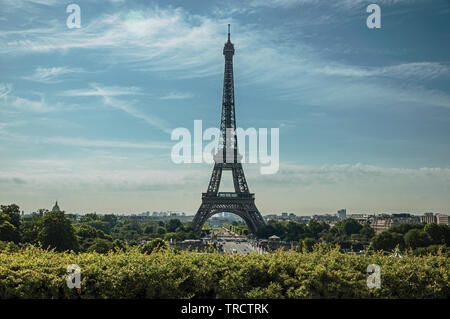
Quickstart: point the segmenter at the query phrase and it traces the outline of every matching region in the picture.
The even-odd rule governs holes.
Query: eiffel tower
[[[242,156],[238,151],[236,130],[235,109],[234,89],[233,70],[233,56],[235,52],[234,47],[230,40],[230,26],[228,23],[228,41],[224,44],[223,54],[225,57],[225,63],[221,120],[220,127],[221,135],[217,152],[214,156],[214,167],[208,188],[206,193],[202,193],[202,203],[193,220],[193,227],[195,231],[200,231],[206,220],[215,214],[223,212],[228,212],[233,213],[241,217],[246,223],[250,231],[255,234],[258,228],[265,223],[254,202],[255,200],[254,193],[250,193],[245,177],[241,162]],[[232,171],[232,175],[235,192],[219,192],[219,188],[222,174],[223,171]]]

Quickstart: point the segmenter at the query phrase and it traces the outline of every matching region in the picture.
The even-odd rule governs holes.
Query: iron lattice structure
[[[235,133],[236,128],[235,107],[233,65],[234,46],[230,40],[230,25],[228,25],[228,41],[224,44],[223,54],[225,58],[223,93],[221,118],[220,127],[221,135],[216,153],[214,157],[214,167],[208,188],[206,193],[202,193],[202,203],[193,220],[193,229],[199,232],[206,220],[215,214],[223,212],[228,212],[233,213],[241,217],[246,223],[251,232],[255,233],[260,226],[265,224],[264,220],[256,207],[254,193],[250,193],[245,177],[241,162],[242,158],[238,151],[237,136]],[[232,175],[235,192],[219,192],[219,188],[223,171],[232,171]]]

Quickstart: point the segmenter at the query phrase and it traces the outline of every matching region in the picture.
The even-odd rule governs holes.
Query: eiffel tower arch
[[[254,193],[250,193],[245,177],[244,171],[241,163],[242,157],[238,150],[236,130],[235,108],[233,70],[233,56],[235,52],[234,47],[230,40],[230,25],[228,25],[228,40],[224,46],[223,52],[225,59],[223,94],[221,118],[220,126],[221,136],[217,152],[214,157],[215,162],[209,185],[206,193],[202,193],[202,203],[193,220],[193,227],[195,231],[200,231],[205,221],[215,214],[223,212],[228,212],[233,213],[241,217],[246,223],[250,231],[254,234],[265,222],[255,204],[255,198]],[[231,171],[234,185],[234,192],[219,192],[220,183],[223,171]]]

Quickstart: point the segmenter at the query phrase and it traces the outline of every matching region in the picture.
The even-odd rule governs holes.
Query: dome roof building
[[[56,200],[55,204],[52,209],[52,212],[59,211],[61,211],[58,205],[57,201]]]

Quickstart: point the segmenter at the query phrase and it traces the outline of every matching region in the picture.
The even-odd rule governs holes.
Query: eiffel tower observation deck
[[[194,218],[193,223],[194,230],[200,231],[206,220],[215,214],[223,212],[228,212],[233,213],[241,217],[247,223],[249,230],[255,234],[259,227],[265,224],[264,220],[256,207],[254,193],[250,193],[245,177],[241,162],[242,156],[239,152],[237,143],[235,107],[233,66],[233,58],[235,51],[234,46],[230,39],[230,25],[228,25],[228,39],[224,46],[223,53],[225,59],[223,93],[220,129],[221,133],[217,152],[214,156],[214,166],[209,185],[206,193],[202,193],[202,203]],[[223,171],[231,171],[234,185],[234,192],[219,192],[220,183]]]

